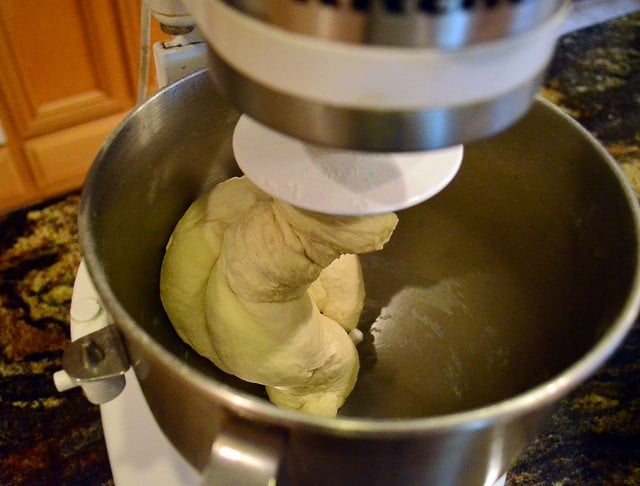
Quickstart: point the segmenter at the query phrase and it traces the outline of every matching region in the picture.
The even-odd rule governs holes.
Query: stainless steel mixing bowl
[[[159,274],[164,245],[181,214],[203,190],[237,173],[229,141],[238,114],[216,95],[205,73],[198,73],[164,90],[133,112],[106,141],[90,172],[82,196],[79,234],[87,266],[107,309],[119,327],[146,399],[159,425],[180,452],[199,470],[211,463],[210,477],[232,484],[237,473],[245,481],[277,475],[284,484],[489,484],[498,479],[537,432],[560,398],[586,378],[613,352],[631,326],[638,312],[638,204],[613,160],[584,130],[545,101],[538,100],[529,114],[508,131],[467,147],[461,171],[449,187],[432,200],[400,213],[398,230],[384,251],[362,257],[368,295],[361,323],[366,339],[360,346],[362,368],[358,385],[337,419],[320,418],[277,408],[266,400],[262,388],[225,375],[182,343],[168,321],[159,300]]]

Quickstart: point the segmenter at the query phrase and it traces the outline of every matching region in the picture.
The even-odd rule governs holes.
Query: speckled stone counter
[[[73,194],[37,207],[0,216],[0,485],[96,485],[112,483],[98,408],[89,404],[78,390],[59,394],[53,386],[52,373],[60,368],[62,352],[69,338],[68,312],[74,275],[80,258],[76,224],[79,197]],[[565,399],[542,433],[510,470],[507,480],[508,485],[577,484],[640,484],[640,325],[636,324],[620,349],[596,375]],[[620,163],[636,188],[640,192],[640,14],[634,14],[562,37],[542,93],[577,119],[599,139]]]
[[[41,208],[9,214],[0,218],[0,485],[90,485],[109,484],[111,476],[98,409],[87,402],[78,389],[60,395],[54,388],[52,374],[60,368],[62,352],[69,338],[69,308],[73,283],[80,256],[76,224],[79,196],[71,195],[59,201],[46,204]]]

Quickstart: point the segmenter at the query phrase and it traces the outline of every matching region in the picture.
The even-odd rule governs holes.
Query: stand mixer
[[[462,164],[462,145],[504,131],[527,112],[540,84],[570,2],[566,0],[351,1],[235,0],[144,0],[166,30],[173,35],[192,36],[195,25],[207,44],[198,44],[197,50],[206,50],[211,79],[219,93],[242,113],[233,136],[233,152],[240,168],[257,185],[270,194],[306,209],[340,215],[370,214],[407,208],[434,196],[452,180]],[[117,395],[124,385],[123,372],[130,366],[122,352],[98,380],[77,370],[76,362],[90,363],[96,351],[81,337],[110,323],[93,288],[87,294],[80,290],[72,305],[73,345],[64,365],[67,373],[56,376],[60,390],[81,384],[92,401],[102,404]],[[109,335],[104,341],[92,340],[99,347],[112,345]],[[83,267],[77,279],[89,280]]]
[[[151,0],[146,2],[168,33],[185,33],[197,24],[206,42],[211,77],[219,92],[244,114],[234,134],[234,153],[242,170],[253,182],[270,194],[305,209],[340,215],[368,214],[401,209],[424,201],[446,187],[461,165],[464,143],[488,136],[505,129],[525,113],[537,91],[570,2],[561,0],[545,1],[319,1],[267,0],[263,1]]]

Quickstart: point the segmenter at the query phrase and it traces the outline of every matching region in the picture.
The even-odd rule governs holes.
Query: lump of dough
[[[237,219],[242,218],[259,201],[270,198],[246,179],[234,178],[216,186],[216,190],[202,196],[191,205],[176,226],[168,242],[161,269],[160,292],[163,305],[175,329],[180,337],[200,354],[215,362],[214,350],[211,345],[205,317],[205,292],[210,272],[219,256],[224,230]],[[209,212],[208,207],[216,209]]]
[[[303,211],[272,198],[258,189],[245,178],[234,178],[222,183],[192,204],[176,227],[168,244],[162,268],[160,287],[163,304],[171,321],[181,338],[223,370],[244,380],[265,385],[271,401],[279,406],[301,410],[320,415],[335,415],[355,384],[359,367],[357,352],[347,333],[355,328],[362,308],[364,289],[361,270],[356,254],[377,250],[387,242],[397,223],[395,214],[360,217],[336,217]]]
[[[354,343],[358,344],[362,339],[362,334],[356,329],[363,307],[365,295],[364,279],[358,256],[354,254],[344,254],[335,260],[327,267],[322,270],[319,276],[310,286],[308,290],[309,295],[316,305],[321,313],[337,322],[349,335]]]

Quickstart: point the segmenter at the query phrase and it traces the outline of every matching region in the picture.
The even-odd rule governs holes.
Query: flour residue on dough
[[[357,350],[349,334],[356,327],[364,301],[362,270],[356,254],[379,250],[389,239],[397,223],[397,217],[392,213],[362,217],[336,217],[303,211],[270,197],[245,178],[234,178],[220,184],[192,204],[176,227],[169,241],[162,267],[160,288],[163,305],[178,334],[199,353],[211,360],[221,369],[248,381],[265,385],[270,399],[277,405],[320,415],[335,415],[355,385],[359,367]]]

